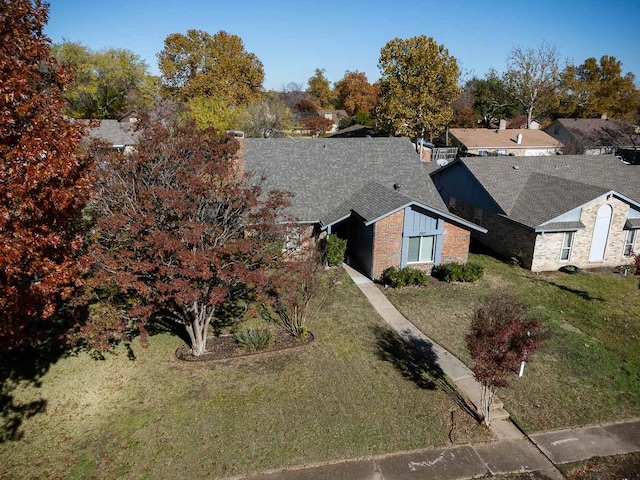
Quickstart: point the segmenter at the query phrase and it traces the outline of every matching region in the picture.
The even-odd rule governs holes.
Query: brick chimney
[[[235,165],[235,169],[237,174],[243,174],[246,168],[245,159],[244,132],[237,130],[230,130],[225,133],[233,137],[238,143],[238,148],[234,156],[233,161]]]

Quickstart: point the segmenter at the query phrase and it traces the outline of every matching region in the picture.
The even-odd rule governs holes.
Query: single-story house
[[[128,153],[138,144],[139,138],[139,133],[136,129],[136,121],[135,117],[126,117],[120,120],[114,119],[107,119],[97,120],[97,125],[93,125],[93,121],[85,120],[90,126],[89,131],[89,140],[99,140],[104,142],[113,148]]]
[[[532,156],[555,155],[560,152],[562,144],[545,132],[537,129],[512,129],[500,128],[496,129],[476,128],[451,128],[449,132],[450,143],[459,148],[461,155],[468,156]]]
[[[640,149],[640,134],[635,127],[619,119],[610,119],[605,116],[599,118],[560,118],[551,123],[544,131],[556,139],[564,145],[564,154],[584,154],[589,155],[614,154],[620,149],[627,149],[636,150]]]
[[[467,262],[471,230],[483,234],[485,229],[448,211],[429,176],[427,166],[421,162],[409,138],[297,138],[241,139],[245,168],[256,176],[264,176],[263,189],[288,191],[294,194],[289,212],[301,224],[309,226],[304,236],[316,239],[330,232],[348,240],[348,256],[351,264],[373,279],[378,279],[386,268],[412,266],[428,271],[435,265],[444,262]]]
[[[611,156],[562,155],[549,157],[462,158],[431,173],[434,183],[451,212],[487,228],[488,233],[477,238],[480,242],[508,258],[516,259],[525,267],[535,271],[552,271],[569,264],[583,268],[629,264],[633,262],[632,253],[640,248],[640,166],[626,165]]]

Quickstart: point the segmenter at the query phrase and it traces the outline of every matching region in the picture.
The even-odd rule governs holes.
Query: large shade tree
[[[599,117],[604,114],[608,116],[633,122],[640,103],[640,99],[635,84],[635,76],[629,72],[622,76],[622,63],[612,56],[602,56],[599,61],[594,58],[588,58],[580,66],[568,65],[562,73],[561,78],[561,102],[559,114],[566,117],[589,118]]]
[[[514,47],[507,60],[507,69],[503,78],[510,96],[523,110],[527,118],[527,127],[528,129],[536,116],[549,113],[557,105],[558,99],[557,93],[560,75],[559,64],[559,55],[556,47],[544,42],[540,46],[533,48]]]
[[[132,110],[141,110],[151,106],[159,90],[158,78],[150,75],[146,63],[137,55],[125,49],[110,48],[96,52],[79,43],[65,41],[51,47],[59,63],[70,66],[75,69],[75,79],[68,86],[65,92],[67,103],[67,113],[76,118],[116,118]]]
[[[325,75],[325,69],[316,68],[313,76],[308,79],[308,87],[306,91],[314,102],[321,108],[326,109],[330,109],[334,108],[335,102],[335,93],[332,89],[329,81]]]
[[[407,39],[394,39],[387,43],[381,50],[379,66],[381,72],[379,98],[375,111],[378,131],[388,135],[405,135],[417,138],[432,138],[442,132],[446,126],[454,118],[451,104],[458,96],[459,67],[455,57],[451,56],[445,47],[436,43],[434,39],[426,36],[417,36]]]
[[[281,214],[288,197],[282,192],[263,193],[258,183],[249,183],[240,158],[235,155],[239,144],[230,136],[221,138],[213,129],[197,130],[192,122],[178,124],[164,121],[150,122],[143,120],[142,139],[133,154],[125,156],[113,151],[97,150],[96,155],[103,167],[92,202],[92,212],[96,219],[95,238],[88,255],[95,271],[88,281],[87,294],[116,291],[121,299],[112,315],[94,315],[80,332],[100,346],[107,346],[112,339],[120,339],[130,331],[143,331],[148,320],[159,318],[184,326],[189,336],[193,355],[205,353],[209,326],[232,296],[240,292],[250,296],[268,281],[268,271],[281,257],[284,234]]]
[[[378,90],[377,84],[370,84],[365,73],[356,71],[347,71],[342,79],[335,83],[335,90],[337,97],[336,104],[337,108],[345,110],[349,116],[355,115],[359,112],[371,112],[376,103]]]
[[[72,293],[83,270],[77,258],[83,244],[79,230],[81,214],[91,189],[91,162],[89,156],[79,153],[78,147],[83,131],[80,125],[69,122],[64,115],[64,90],[71,77],[65,68],[59,65],[51,54],[49,40],[43,33],[49,8],[39,0],[9,0],[0,3],[0,181],[0,348],[6,348],[34,340],[42,329],[38,328],[38,323],[50,318]]]
[[[174,33],[166,37],[163,49],[158,55],[162,84],[166,91],[185,99],[201,96],[213,97],[222,100],[231,105],[243,105],[256,99],[263,91],[264,72],[262,63],[255,54],[246,51],[242,40],[239,36],[220,31],[213,35],[201,30],[189,29],[186,34]]]

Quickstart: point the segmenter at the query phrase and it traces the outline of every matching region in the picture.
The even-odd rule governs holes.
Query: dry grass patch
[[[443,390],[420,388],[401,374],[391,362],[380,359],[375,328],[384,328],[384,324],[355,285],[338,269],[329,274],[338,275],[337,284],[321,305],[313,305],[309,327],[316,339],[307,347],[262,355],[205,363],[181,362],[172,354],[182,341],[166,333],[153,336],[148,350],[134,344],[135,361],[127,360],[125,349],[103,361],[95,361],[85,354],[60,360],[44,377],[42,389],[26,388],[15,394],[22,399],[33,396],[47,399],[47,412],[24,420],[22,440],[0,444],[0,462],[10,478],[217,478],[322,461],[345,459],[450,444],[451,417],[453,411],[455,443],[488,440],[489,433],[461,410]]]
[[[498,394],[513,418],[529,432],[622,420],[640,415],[640,297],[637,286],[638,277],[614,274],[611,269],[599,271],[584,271],[576,275],[554,272],[536,274],[504,263],[488,255],[471,255],[470,261],[484,265],[485,277],[474,284],[449,284],[436,282],[424,288],[385,290],[387,296],[401,312],[427,335],[470,365],[465,340],[473,311],[490,291],[500,288],[515,293],[528,307],[531,314],[541,320],[550,333],[550,338],[526,369],[523,378],[513,376],[510,389],[499,390]]]

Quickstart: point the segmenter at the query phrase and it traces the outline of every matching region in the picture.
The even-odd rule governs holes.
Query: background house
[[[267,190],[275,189],[289,191],[295,195],[289,213],[294,215],[299,223],[309,225],[305,236],[317,238],[327,233],[334,233],[348,240],[348,255],[352,264],[370,277],[376,279],[390,266],[403,267],[409,265],[428,271],[441,262],[467,262],[471,231],[486,232],[482,228],[449,212],[429,177],[426,166],[422,163],[408,138],[376,138],[312,139],[308,138],[288,139],[244,139],[244,157],[247,170],[258,176],[265,175],[263,187]]]
[[[450,143],[459,148],[461,156],[532,156],[555,155],[559,152],[562,146],[560,142],[543,131],[535,129],[508,129],[504,128],[492,129],[470,128],[451,128],[449,132]],[[506,124],[501,122],[502,127]]]
[[[562,118],[554,121],[544,131],[559,141],[564,145],[563,151],[567,154],[581,154],[594,155],[619,153],[619,149],[634,151],[640,150],[640,134],[637,128],[621,120],[603,117],[594,119]]]
[[[611,156],[583,156],[570,156],[501,158],[463,158],[432,173],[433,180],[451,211],[487,228],[488,233],[477,239],[504,256],[518,259],[525,267],[535,271],[556,270],[563,265],[570,264],[585,268],[633,263],[632,252],[639,250],[638,230],[640,226],[640,167],[624,164]]]
[[[98,124],[89,128],[89,140],[99,140],[104,142],[113,148],[121,150],[125,153],[129,153],[138,143],[140,133],[136,131],[136,124],[137,120],[135,117],[127,116],[119,120],[109,119],[97,120]],[[93,121],[85,120],[90,125]]]

